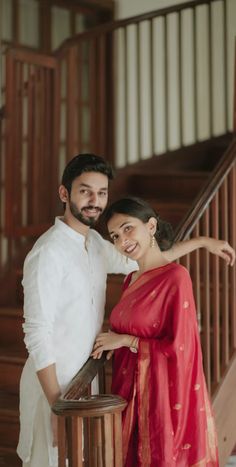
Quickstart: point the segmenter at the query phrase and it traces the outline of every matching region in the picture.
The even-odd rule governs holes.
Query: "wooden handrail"
[[[157,17],[165,16],[172,13],[177,13],[189,8],[196,8],[196,7],[204,4],[208,5],[212,3],[219,1],[217,0],[192,0],[185,3],[181,3],[181,4],[158,9],[147,13],[145,13],[127,18],[109,22],[97,26],[91,29],[78,34],[64,41],[62,45],[53,53],[56,54],[60,54],[62,50],[73,45],[78,43],[78,41],[82,40],[105,33],[113,32],[119,28],[126,27],[132,24],[137,24],[143,21],[151,20]]]
[[[186,239],[187,237],[192,231],[198,220],[199,220],[207,206],[210,202],[219,188],[223,181],[224,177],[226,177],[233,165],[235,161],[236,155],[236,139],[234,135],[231,145],[227,149],[224,155],[214,170],[209,181],[207,182],[207,186],[204,186],[199,194],[196,199],[191,210],[187,212],[181,223],[179,225],[175,233],[175,242],[180,241]]]

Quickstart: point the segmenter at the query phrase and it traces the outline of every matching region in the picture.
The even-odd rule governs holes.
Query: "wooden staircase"
[[[26,352],[23,341],[22,322],[22,308],[9,308],[1,306],[0,311],[0,340],[1,344],[0,351],[0,441],[0,466],[16,467],[21,465],[20,461],[17,457],[15,452],[19,433],[19,382],[21,373],[26,357]]]
[[[195,198],[204,187],[214,164],[218,162],[220,154],[218,149],[214,152],[213,147],[218,148],[217,142],[221,148],[222,155],[232,137],[228,135],[206,143],[201,143],[196,147],[191,147],[185,150],[187,157],[183,157],[182,151],[174,151],[168,154],[164,164],[164,157],[156,158],[146,164],[137,164],[127,169],[122,169],[111,187],[111,198],[115,199],[126,194],[130,194],[143,197],[150,201],[163,218],[171,222],[176,228],[192,204]],[[14,467],[20,465],[15,452],[19,432],[18,411],[18,401],[19,379],[26,356],[23,340],[22,323],[22,305],[23,299],[20,284],[22,273],[18,257],[13,281],[15,295],[2,294],[0,313],[0,446],[0,466]],[[110,311],[119,298],[123,277],[114,275],[109,277],[107,297],[105,329],[108,325],[107,319]],[[111,367],[108,363],[106,370],[106,392],[110,393]],[[194,151],[201,151],[201,158],[193,158],[190,165],[190,156]],[[10,307],[3,301],[8,296],[11,302]],[[171,170],[172,165],[171,160],[176,164],[176,168]],[[210,168],[206,163],[206,159],[211,160]],[[4,285],[7,287],[7,280]]]

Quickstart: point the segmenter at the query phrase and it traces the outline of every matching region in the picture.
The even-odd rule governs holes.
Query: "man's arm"
[[[218,256],[225,260],[227,264],[233,266],[235,262],[235,250],[229,245],[227,241],[222,240],[218,240],[213,238],[201,236],[202,237],[196,237],[185,241],[179,242],[173,245],[172,248],[162,253],[168,261],[171,262],[199,248],[206,248],[209,252]]]
[[[56,372],[56,368],[55,364],[52,364],[47,367],[42,369],[37,372],[38,377],[43,390],[48,401],[50,406],[52,406],[56,401],[60,395],[61,393],[59,384],[57,379]]]
[[[55,363],[49,366],[38,371],[37,374],[39,380],[50,407],[55,403],[61,394],[60,387],[57,379],[56,372],[56,368]],[[53,438],[53,447],[57,446],[57,419],[56,415],[52,413],[51,416],[51,422]]]

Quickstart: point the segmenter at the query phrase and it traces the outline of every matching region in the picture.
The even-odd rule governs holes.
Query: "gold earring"
[[[155,247],[155,237],[156,236],[152,235],[150,241],[150,247],[153,248]]]

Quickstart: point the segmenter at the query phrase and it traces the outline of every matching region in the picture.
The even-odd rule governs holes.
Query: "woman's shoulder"
[[[171,266],[169,270],[170,274],[170,278],[171,278],[176,281],[188,280],[190,279],[190,275],[188,269],[182,265],[172,262],[174,263],[170,263]]]

